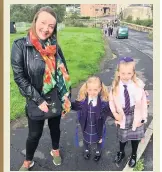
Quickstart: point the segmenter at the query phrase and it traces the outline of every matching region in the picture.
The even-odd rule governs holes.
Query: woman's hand
[[[65,100],[64,104],[65,106],[64,105],[66,112],[70,112],[71,107],[71,103],[69,99],[65,96]]]
[[[42,109],[42,111],[47,113],[48,111],[48,105],[47,107],[48,103],[45,101],[40,105],[38,106],[41,111]]]
[[[66,114],[66,111],[62,111],[61,116],[63,118],[65,118]]]
[[[71,108],[71,103],[67,96],[65,96],[64,99],[65,100],[63,105],[62,118],[65,118],[66,114],[66,113],[70,112]]]
[[[64,101],[63,108],[65,112],[66,110],[66,113],[70,112],[71,108],[71,103],[67,96],[64,97]]]

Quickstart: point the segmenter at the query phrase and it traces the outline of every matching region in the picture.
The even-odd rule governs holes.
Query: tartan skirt
[[[89,105],[88,108],[87,120],[84,132],[83,133],[83,138],[85,142],[89,144],[98,143],[99,139],[100,139],[98,135],[98,132],[96,126],[96,106],[94,107],[91,105]]]
[[[132,126],[134,118],[134,107],[136,106],[132,106],[130,109],[129,115],[126,115],[125,129],[121,129],[119,125],[117,127],[117,138],[120,140],[118,141],[125,142],[129,140],[141,140],[144,136],[144,125],[143,125],[139,127],[137,127],[135,131],[132,130]]]

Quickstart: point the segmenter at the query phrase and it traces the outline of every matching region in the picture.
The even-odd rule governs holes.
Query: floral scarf
[[[56,86],[57,86],[61,100],[63,109],[62,113],[64,114],[70,111],[71,104],[68,98],[70,93],[70,89],[71,83],[70,78],[60,56],[56,52],[57,51],[56,44],[56,39],[53,37],[47,40],[45,44],[45,48],[43,49],[41,44],[37,37],[30,31],[29,34],[30,40],[31,42],[37,50],[38,50],[46,64],[45,65],[45,70],[43,78],[43,87],[42,91],[44,95],[45,94],[47,93]],[[55,72],[57,72],[57,77],[55,77]],[[57,54],[57,58],[56,55],[56,53]],[[56,64],[57,62],[57,66]]]

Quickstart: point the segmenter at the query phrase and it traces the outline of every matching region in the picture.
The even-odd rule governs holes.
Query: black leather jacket
[[[37,51],[31,43],[28,36],[27,37],[21,38],[14,41],[12,46],[11,57],[11,63],[13,71],[14,77],[14,79],[18,86],[21,94],[27,98],[27,99],[31,99],[36,102],[37,105],[40,105],[44,100],[42,96],[41,95],[43,84],[43,78],[45,67],[45,63],[39,52]],[[67,68],[66,63],[62,52],[60,47],[58,45],[58,55],[60,55],[67,70]]]

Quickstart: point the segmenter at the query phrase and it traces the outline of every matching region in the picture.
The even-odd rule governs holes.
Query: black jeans
[[[28,117],[28,122],[29,132],[28,137],[26,143],[26,160],[32,161],[30,160],[32,160],[37,147],[40,139],[42,135],[44,124],[45,120],[33,120],[29,118]],[[60,132],[60,123],[61,115],[50,119],[48,119],[48,124],[50,131],[51,138],[52,142],[52,148],[55,150],[59,148]]]

